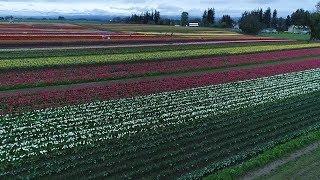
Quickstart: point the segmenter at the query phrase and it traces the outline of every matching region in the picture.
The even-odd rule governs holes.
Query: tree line
[[[303,9],[299,9],[294,12],[290,15],[288,15],[285,19],[280,17],[279,19],[277,16],[277,10],[274,10],[272,16],[270,7],[263,13],[262,9],[249,12],[244,12],[239,22],[239,26],[241,30],[245,33],[251,34],[255,34],[259,33],[262,29],[267,28],[273,28],[279,31],[286,31],[292,25],[303,27],[309,27],[311,32],[311,40],[320,40],[320,1],[316,6],[316,12],[310,12]]]
[[[180,20],[176,20],[168,18],[163,18],[158,10],[150,11],[152,12],[146,11],[145,13],[137,14],[132,14],[131,16],[127,17],[117,17],[113,18],[111,22],[116,23],[142,24],[168,25],[176,25],[187,26],[190,22],[194,22],[199,23],[200,26],[209,27],[217,27],[217,26],[225,28],[232,28],[235,21],[228,15],[223,15],[223,16],[220,20],[216,22],[215,12],[215,8],[208,8],[210,9],[204,11],[203,14],[202,18],[190,18],[188,12],[182,12],[181,15]]]
[[[215,9],[213,8],[209,8],[209,9],[204,11],[201,19],[195,19],[189,20],[189,16],[188,12],[182,12],[181,16],[180,25],[184,26],[188,25],[189,22],[194,22],[199,23],[200,26],[207,27],[217,27],[228,28],[232,28],[235,22],[229,15],[223,15],[221,19],[218,21],[216,21],[215,13]]]
[[[245,11],[238,22],[234,20],[228,15],[223,15],[221,19],[217,22],[215,15],[215,8],[210,8],[204,11],[202,17],[198,18],[190,19],[188,12],[182,12],[181,15],[180,20],[174,20],[167,18],[162,18],[159,11],[155,10],[151,12],[148,11],[144,13],[139,15],[133,13],[130,17],[114,19],[113,22],[117,22],[145,24],[173,25],[187,26],[191,22],[197,22],[200,26],[207,27],[213,27],[232,28],[236,24],[238,24],[243,33],[250,34],[258,34],[262,30],[268,28],[272,28],[278,31],[287,31],[289,27],[293,25],[298,26],[308,26],[311,31],[311,39],[315,40],[320,39],[320,2],[316,5],[317,11],[315,12],[310,12],[303,9],[299,9],[294,12],[290,15],[285,18],[281,17],[278,17],[278,13],[277,9],[271,10],[271,8],[268,8],[264,11],[263,9],[259,9],[251,11]]]
[[[144,12],[146,13],[136,14],[132,14],[131,16],[127,17],[116,17],[112,19],[112,22],[115,23],[120,23],[139,24],[146,24],[165,25],[174,25],[178,22],[177,21],[169,18],[162,18],[160,12],[156,10],[150,12],[148,11]]]
[[[279,31],[286,31],[292,25],[302,26],[306,26],[310,25],[311,12],[299,9],[286,17],[287,18],[278,17],[278,12],[276,9],[272,11],[270,7],[264,11],[262,9],[254,10],[249,12],[247,11],[243,13],[238,23],[242,31],[249,34],[255,34],[266,28],[273,28]],[[209,8],[203,12],[203,14],[201,18],[190,19],[188,12],[182,12],[181,15],[180,20],[175,20],[167,18],[162,18],[160,12],[156,10],[150,12],[148,11],[144,13],[140,14],[132,14],[131,16],[122,18],[123,17],[117,17],[112,20],[112,22],[117,23],[148,24],[165,25],[174,25],[178,24],[182,26],[187,26],[191,22],[197,22],[200,26],[207,27],[213,27],[232,28],[237,22],[228,15],[223,15],[221,19],[217,22],[215,17],[216,13],[214,8]]]
[[[279,31],[286,31],[291,25],[302,26],[309,26],[310,24],[311,13],[302,9],[299,9],[291,14],[291,16],[289,15],[285,18],[280,17],[279,19],[277,15],[278,14],[276,9],[271,13],[272,12],[270,8],[268,8],[265,12],[261,9],[248,12],[247,11],[243,13],[241,18],[239,22],[240,29],[244,32],[250,34],[256,34],[262,30],[263,29],[267,28],[271,28],[275,29]]]

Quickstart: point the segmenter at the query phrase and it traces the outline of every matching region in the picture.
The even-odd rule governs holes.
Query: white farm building
[[[189,23],[189,27],[199,27],[199,23]]]

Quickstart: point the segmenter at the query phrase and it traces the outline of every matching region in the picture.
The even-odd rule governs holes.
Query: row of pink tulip
[[[254,54],[240,55],[220,57],[193,59],[166,61],[144,62],[129,64],[121,64],[97,66],[64,68],[58,68],[44,69],[20,71],[0,72],[1,79],[0,80],[0,88],[13,87],[19,85],[32,86],[38,84],[45,84],[47,85],[65,82],[95,81],[103,79],[111,79],[126,78],[134,76],[147,76],[151,74],[172,73],[182,71],[192,71],[201,69],[222,68],[220,67],[234,66],[244,64],[261,63],[269,61],[278,61],[290,58],[296,58],[310,56],[320,55],[320,48],[308,49],[292,50],[260,53]]]
[[[118,82],[99,83],[71,86],[67,88],[62,88],[39,90],[3,93],[0,94],[0,114],[19,112],[26,110],[53,107],[79,103],[89,102],[95,100],[105,100],[143,95],[168,91],[182,90],[184,89],[211,85],[237,81],[251,79],[268,76],[311,69],[320,68],[320,63],[319,59],[305,59],[307,60],[296,62],[279,64],[275,65],[262,66],[246,69],[237,69],[233,70],[198,74],[185,76],[176,76],[160,78],[148,78],[143,80]]]

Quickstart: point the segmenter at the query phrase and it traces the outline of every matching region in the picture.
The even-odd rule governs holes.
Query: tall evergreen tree
[[[220,25],[224,28],[232,28],[233,26],[234,21],[232,19],[229,15],[223,15],[223,16],[220,21]]]
[[[316,13],[311,14],[310,19],[310,24],[307,25],[310,27],[311,33],[310,40],[315,40],[319,41],[320,39],[320,13],[318,12],[314,12]]]
[[[206,10],[205,10],[202,17],[202,22],[204,26],[208,26],[208,18],[207,20],[208,15],[208,11]]]
[[[207,15],[207,19],[208,25],[213,25],[215,22],[215,10],[216,9],[212,8],[210,10],[209,8]]]
[[[283,31],[287,31],[288,29],[286,25],[286,19],[282,18],[281,16],[279,19],[278,17],[277,24],[277,30],[283,32]]]
[[[288,15],[285,21],[285,24],[287,29],[292,25],[292,21],[290,16]]]
[[[161,19],[160,14],[160,12],[156,10],[155,9],[154,15],[154,19],[153,17],[155,24],[160,24]]]
[[[253,11],[251,12],[247,12],[243,13],[241,18],[239,22],[240,29],[245,33],[250,34],[257,34],[263,29],[264,25],[264,24],[260,22],[259,15],[260,14],[256,12],[258,11]]]
[[[302,9],[299,9],[293,13],[292,14],[291,16],[292,24],[298,26],[307,26],[308,22],[310,19],[310,14],[309,12]]]
[[[264,13],[263,18],[263,22],[266,26],[268,28],[272,27],[271,26],[271,10],[269,7]]]
[[[263,10],[261,8],[259,11],[259,21],[262,22],[263,22]]]
[[[188,12],[182,12],[181,17],[181,18],[180,22],[182,26],[184,26],[188,25],[189,21],[189,16]]]
[[[272,21],[272,28],[273,28],[277,29],[278,21],[277,12],[276,8],[273,12]]]
[[[319,41],[320,39],[320,11],[317,11],[317,12],[310,14],[310,17],[308,26],[310,27],[311,33],[310,40],[314,40]],[[320,2],[316,5],[318,6],[320,3]]]

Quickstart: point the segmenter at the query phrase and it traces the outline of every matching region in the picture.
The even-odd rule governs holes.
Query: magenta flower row
[[[315,49],[310,49],[292,50],[273,52],[260,53],[254,54],[240,55],[220,57],[193,59],[179,60],[167,61],[145,62],[129,64],[121,64],[83,67],[61,68],[56,68],[32,70],[4,72],[0,73],[1,78],[0,81],[0,88],[3,87],[22,85],[49,84],[52,84],[60,82],[91,81],[102,79],[110,79],[125,78],[135,76],[142,76],[153,73],[168,73],[180,71],[188,71],[196,69],[217,68],[227,66],[234,66],[242,64],[260,63],[270,61],[278,61],[289,58],[295,58],[314,55],[320,55],[320,48]]]
[[[310,69],[320,68],[320,59],[309,59],[302,61],[265,66],[246,69],[238,69],[226,71],[197,74],[186,76],[176,76],[161,78],[152,78],[136,81],[128,81],[113,83],[105,83],[101,84],[97,83],[91,84],[71,86],[67,88],[61,88],[40,90],[2,93],[0,95],[0,114],[19,112],[27,110],[52,107],[88,102],[95,100],[103,100],[130,97],[168,91],[181,90],[191,88],[231,82],[268,76]]]

